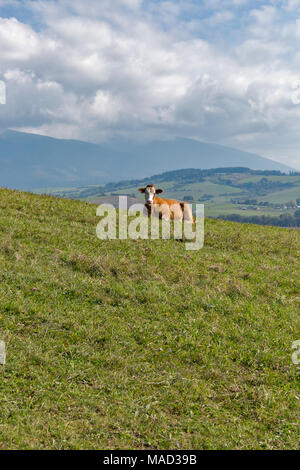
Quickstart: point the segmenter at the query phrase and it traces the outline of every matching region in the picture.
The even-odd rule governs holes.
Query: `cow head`
[[[149,185],[144,188],[139,188],[139,192],[143,193],[145,194],[145,198],[146,204],[152,204],[155,196],[156,194],[160,194],[164,191],[161,189],[157,189],[153,186],[155,185]]]

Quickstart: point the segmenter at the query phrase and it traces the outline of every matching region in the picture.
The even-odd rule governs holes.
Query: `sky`
[[[141,141],[186,137],[225,145],[256,153],[300,169],[300,0],[172,0],[0,0],[0,131],[8,128],[63,138],[73,138],[97,143],[122,139]]]

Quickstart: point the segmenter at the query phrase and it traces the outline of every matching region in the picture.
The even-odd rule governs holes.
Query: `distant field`
[[[297,207],[289,205],[292,201],[294,205],[298,198],[300,206],[300,175],[272,174],[265,172],[256,172],[252,170],[243,169],[239,172],[235,169],[224,169],[223,172],[217,169],[201,176],[198,170],[182,170],[175,172],[164,173],[145,180],[115,183],[100,187],[94,186],[83,188],[72,188],[41,190],[40,192],[71,198],[86,200],[92,202],[99,196],[122,195],[129,195],[136,198],[143,199],[137,188],[150,182],[163,189],[165,197],[204,203],[207,216],[212,217],[226,216],[232,214],[237,214],[249,217],[263,215],[274,217],[288,214],[293,215]],[[233,204],[231,200],[239,200],[240,204]],[[244,203],[248,200],[255,200],[255,203]],[[262,203],[268,203],[265,207]]]
[[[300,197],[300,185],[293,188],[272,193],[266,196],[262,196],[259,201],[267,201],[273,203],[278,203],[287,202],[293,200]]]
[[[205,224],[205,247],[200,251],[186,252],[182,243],[171,240],[98,240],[95,233],[98,220],[94,204],[0,189],[0,338],[7,344],[7,365],[0,367],[0,449],[299,449],[299,369],[292,361],[292,343],[299,339],[299,305],[300,235],[299,231],[206,219]]]
[[[292,209],[283,211],[273,210],[267,207],[260,207],[259,210],[260,211],[248,209],[245,211],[241,209],[245,205],[238,206],[235,204],[223,204],[205,203],[205,212],[208,217],[218,217],[223,215],[234,214],[253,216],[265,215],[272,216],[276,217],[283,213],[286,214],[292,214],[295,212]]]
[[[286,175],[282,175],[278,176],[274,175],[252,175],[252,176],[245,178],[243,178],[239,179],[240,183],[255,182],[257,182],[263,177],[271,181],[284,182],[291,182],[300,184],[300,176]]]

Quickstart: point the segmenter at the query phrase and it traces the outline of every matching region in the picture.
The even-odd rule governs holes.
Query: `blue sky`
[[[0,105],[0,129],[10,128],[60,137],[84,139],[95,143],[121,137],[136,140],[169,139],[180,136],[228,145],[261,154],[300,169],[300,0],[202,0],[175,0],[171,1],[153,0],[31,0],[13,1],[0,0],[0,79],[6,84],[7,96],[6,105]]]

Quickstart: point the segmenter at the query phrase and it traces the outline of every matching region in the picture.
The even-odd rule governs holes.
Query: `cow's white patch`
[[[153,188],[147,188],[145,191],[145,199],[146,203],[153,203],[154,198],[155,194],[155,192],[151,189]]]

